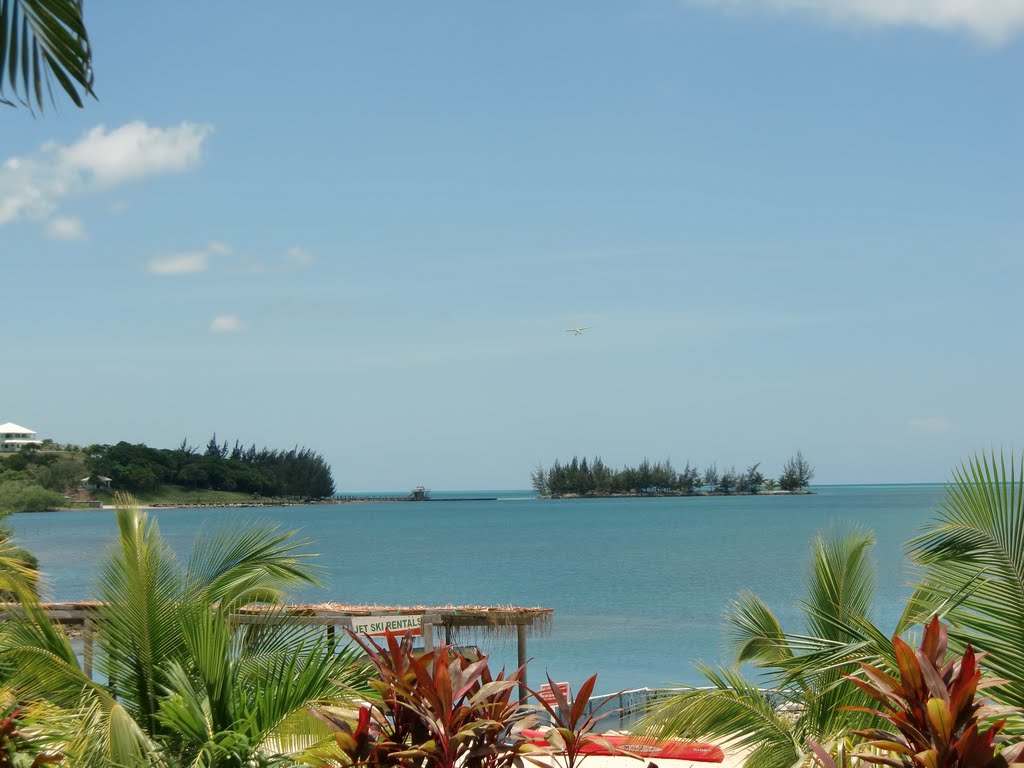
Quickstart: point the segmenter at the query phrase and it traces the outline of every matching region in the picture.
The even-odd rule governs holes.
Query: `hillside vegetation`
[[[46,443],[40,448],[30,447],[12,454],[0,454],[0,514],[74,506],[77,501],[92,498],[109,503],[115,491],[131,491],[142,503],[189,504],[223,504],[320,499],[334,495],[335,488],[331,470],[320,454],[305,448],[277,450],[219,443],[214,435],[203,452],[183,442],[177,449],[160,449],[121,441],[114,445],[92,445],[84,447]],[[88,478],[92,492],[82,491],[82,480]]]

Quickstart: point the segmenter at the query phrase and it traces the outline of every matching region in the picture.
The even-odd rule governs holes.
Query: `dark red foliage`
[[[854,756],[865,762],[900,768],[1003,768],[1016,761],[1024,749],[1024,743],[1006,747],[997,754],[998,738],[1006,720],[998,720],[985,729],[981,720],[982,700],[977,695],[983,679],[977,656],[969,644],[961,656],[948,657],[947,629],[934,617],[925,629],[920,648],[915,650],[897,636],[893,640],[898,679],[871,665],[861,664],[862,677],[847,677],[877,703],[877,708],[853,707],[849,709],[872,713],[889,723],[893,729],[875,728],[853,732],[865,740]],[[820,745],[810,744],[824,768],[836,768],[836,763]]]

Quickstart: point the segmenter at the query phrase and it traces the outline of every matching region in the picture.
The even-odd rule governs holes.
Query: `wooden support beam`
[[[525,666],[527,662],[527,650],[526,627],[523,623],[517,626],[517,641],[518,663],[519,667],[523,669],[520,685],[520,704],[525,705],[528,698],[526,669]]]

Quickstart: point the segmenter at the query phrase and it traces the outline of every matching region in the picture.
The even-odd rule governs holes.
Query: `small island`
[[[784,464],[778,479],[766,477],[760,470],[760,461],[740,472],[734,466],[720,472],[714,463],[702,471],[688,462],[682,470],[677,471],[668,460],[652,463],[645,458],[637,467],[609,468],[598,456],[590,461],[575,456],[566,464],[556,460],[549,469],[539,464],[531,474],[531,484],[541,498],[589,498],[635,496],[689,496],[779,494],[809,494],[808,486],[814,475],[814,470],[799,451]]]

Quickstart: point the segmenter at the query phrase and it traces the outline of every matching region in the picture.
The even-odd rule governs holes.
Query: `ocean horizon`
[[[546,675],[577,685],[596,672],[599,692],[677,684],[700,684],[693,662],[727,663],[723,615],[739,592],[748,589],[764,599],[787,629],[799,630],[800,613],[794,602],[802,598],[811,536],[852,525],[875,530],[878,585],[873,619],[889,633],[902,609],[912,577],[902,545],[933,518],[946,484],[816,486],[810,495],[579,498],[538,500],[531,489],[432,491],[434,498],[495,497],[498,501],[387,502],[227,509],[177,508],[152,510],[169,545],[186,559],[196,536],[223,526],[264,519],[298,531],[323,570],[324,586],[299,589],[293,601],[396,605],[444,605],[475,604],[541,606],[555,610],[549,632],[528,639],[530,684],[540,684]],[[78,510],[14,515],[10,518],[16,541],[39,556],[46,600],[92,599],[99,558],[117,533],[111,510]],[[458,639],[481,647],[497,665],[515,665],[515,639],[467,633]]]

